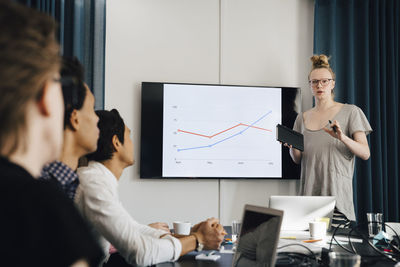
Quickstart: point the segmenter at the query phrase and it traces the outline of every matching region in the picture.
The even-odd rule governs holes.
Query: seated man
[[[12,1],[0,1],[0,203],[1,216],[0,221],[1,240],[0,244],[0,266],[89,266],[97,266],[102,257],[102,251],[74,205],[54,184],[37,179],[44,164],[55,159],[60,154],[62,143],[63,99],[60,83],[60,65],[59,48],[55,38],[56,24],[51,18],[32,9],[18,5]]]
[[[87,156],[90,161],[88,167],[79,168],[78,173],[81,181],[76,194],[75,201],[85,218],[90,221],[99,237],[105,252],[109,252],[110,242],[130,264],[149,265],[167,261],[175,261],[182,255],[202,246],[206,249],[218,249],[225,234],[223,227],[219,224],[217,219],[209,219],[193,227],[192,232],[189,236],[179,237],[174,237],[165,231],[152,228],[138,223],[132,218],[119,202],[117,187],[119,178],[125,168],[134,164],[133,147],[129,129],[124,123],[117,110],[107,111],[97,111],[100,120],[98,126],[100,130],[97,151]]]

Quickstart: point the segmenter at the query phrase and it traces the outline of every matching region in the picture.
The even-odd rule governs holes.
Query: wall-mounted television
[[[300,167],[292,162],[287,149],[276,140],[276,124],[283,124],[291,129],[301,106],[300,88],[284,87],[222,85],[167,83],[157,82],[142,82],[140,176],[142,178],[212,178],[235,179],[241,178],[264,179],[300,179]]]

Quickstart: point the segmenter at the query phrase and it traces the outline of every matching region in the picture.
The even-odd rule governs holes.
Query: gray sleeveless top
[[[293,130],[304,134],[304,151],[302,151],[300,193],[302,195],[329,196],[336,196],[336,208],[346,216],[349,220],[355,220],[355,216],[353,198],[353,187],[352,182],[354,170],[355,155],[339,140],[331,136],[322,129],[318,130],[312,130],[306,129],[303,119],[303,114],[299,113],[294,124]],[[332,120],[338,121],[344,134],[351,138],[355,132],[362,131],[368,135],[372,129],[365,115],[359,107],[345,103]],[[325,127],[328,127],[328,123]]]

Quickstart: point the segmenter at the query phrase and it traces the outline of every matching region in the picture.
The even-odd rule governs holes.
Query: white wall
[[[106,109],[117,108],[121,113],[127,125],[132,128],[136,159],[140,153],[140,85],[142,81],[156,81],[197,83],[294,86],[302,88],[303,108],[311,108],[311,96],[307,84],[307,77],[310,67],[309,58],[312,54],[313,22],[313,0],[200,0],[113,0],[107,2],[106,61],[106,78],[105,101]],[[124,205],[137,221],[144,223],[159,221],[189,220],[194,223],[211,216],[220,217],[222,224],[230,224],[231,220],[240,217],[243,205],[247,203],[267,205],[268,196],[274,194],[296,194],[297,183],[293,181],[263,180],[149,180],[139,179],[139,163],[125,170],[120,182],[120,198]]]

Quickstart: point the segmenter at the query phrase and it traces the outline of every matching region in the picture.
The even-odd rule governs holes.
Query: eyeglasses
[[[313,79],[315,80],[310,80],[309,83],[312,87],[317,87],[320,82],[323,87],[324,87],[328,85],[330,81],[335,80],[333,79],[323,79],[317,80],[319,79]]]

